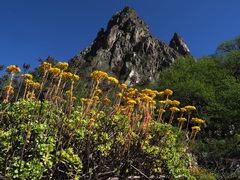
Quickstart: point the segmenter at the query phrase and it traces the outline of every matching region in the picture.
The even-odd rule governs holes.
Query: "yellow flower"
[[[144,89],[143,88],[142,93],[150,96],[154,94],[155,95],[154,98],[156,95],[154,92],[153,94],[151,89],[146,89],[148,88]]]
[[[32,78],[33,78],[31,74],[22,74],[21,77],[22,77],[26,80],[32,80]]]
[[[91,118],[90,121],[95,121],[94,118]]]
[[[122,93],[118,92],[117,95],[118,97],[122,97]]]
[[[201,119],[198,119],[197,123],[200,124],[204,123],[205,121]]]
[[[103,101],[106,103],[112,102],[111,101],[111,100],[107,98],[106,97]]]
[[[61,72],[59,68],[50,68],[49,71],[53,76],[57,76],[60,75],[60,71]]]
[[[63,99],[61,101],[62,103],[66,103],[67,101]]]
[[[121,110],[122,112],[126,110],[127,109],[123,108]]]
[[[159,105],[160,103],[161,105],[166,103],[166,101],[159,101]]]
[[[62,75],[65,79],[71,81],[71,82],[75,80],[73,79],[78,80],[79,80],[79,76],[71,73],[69,72],[64,72]]]
[[[68,63],[65,62],[65,63],[60,62],[55,66],[64,71],[65,69],[66,71],[68,67]]]
[[[94,96],[93,99],[97,101],[98,99],[99,101],[99,97],[98,96]]]
[[[37,88],[41,86],[40,85],[38,82],[34,83],[35,82],[31,83],[31,85],[33,88]]]
[[[204,120],[197,118],[192,118],[190,122],[192,123],[196,123],[200,124],[204,123]]]
[[[102,90],[101,89],[97,89],[95,92],[97,96],[98,95],[102,94]]]
[[[186,106],[184,107],[189,114],[191,114],[192,111],[197,109],[193,106]]]
[[[156,104],[156,101],[152,100],[148,102],[153,105]]]
[[[175,100],[174,100],[170,103],[174,106],[177,106],[181,103],[179,101]]]
[[[132,100],[128,100],[130,101],[127,101],[127,104],[131,105],[136,104],[136,101]]]
[[[40,70],[44,71],[45,74],[51,67],[51,64],[46,62],[44,62],[39,66]]]
[[[199,126],[196,126],[192,127],[192,130],[200,131],[201,130]]]
[[[76,97],[72,97],[72,100],[76,100]]]
[[[166,112],[165,111],[164,109],[158,109],[157,112],[162,113]]]
[[[172,103],[173,102],[169,99],[165,101],[165,104],[168,105]]]
[[[70,78],[72,75],[73,74],[69,72],[66,72],[62,73],[62,75],[66,80],[69,79],[70,79]]]
[[[67,93],[65,94],[70,94],[72,92],[69,90],[65,92]]]
[[[118,88],[123,89],[127,89],[127,85],[125,84],[118,84]]]
[[[182,113],[186,111],[186,109],[184,108],[180,108],[180,109]]]
[[[173,94],[173,91],[169,89],[167,89],[163,92],[166,93],[164,94],[168,96]]]
[[[5,92],[3,93],[7,93],[9,88],[9,84],[8,86],[5,86],[3,91]],[[13,91],[13,87],[11,85],[10,92],[11,93],[15,92]]]
[[[178,111],[180,111],[180,109],[176,107],[171,107],[170,110],[174,113]]]
[[[156,94],[152,92],[148,94],[150,95],[149,96],[153,98],[157,97],[156,96]]]
[[[31,92],[28,92],[27,97],[29,97],[29,99],[32,95],[32,99],[35,100],[36,100],[35,94],[33,92],[33,96]]]
[[[86,102],[86,99],[85,98],[81,98],[80,101],[82,102]]]
[[[6,70],[9,74],[19,74],[21,72],[20,68],[14,65],[10,65],[12,66],[8,66]]]
[[[99,83],[100,81],[101,80],[107,77],[108,76],[106,72],[95,70],[92,74],[91,72],[91,77],[97,82]]]
[[[29,79],[28,84],[34,88],[34,89],[40,87],[40,84],[37,82],[33,82],[31,79],[30,81]]]
[[[143,102],[151,101],[152,99],[152,98],[148,96],[144,96],[142,99]]]
[[[164,91],[162,91],[157,94],[163,99],[165,94]]]
[[[112,84],[116,83],[114,84],[118,84],[119,81],[115,78],[113,77],[108,77],[108,79]]]
[[[187,121],[187,119],[182,117],[181,118],[177,118],[178,121],[182,122]]]
[[[73,79],[78,80],[79,80],[80,77],[78,75],[74,75]]]

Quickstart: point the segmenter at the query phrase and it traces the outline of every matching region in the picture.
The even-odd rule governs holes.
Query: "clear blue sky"
[[[218,44],[222,42],[233,38],[240,35],[240,25],[239,21],[240,17],[240,0],[43,0],[39,1],[35,0],[0,0],[0,63],[6,66],[18,64],[21,68],[24,62],[31,63],[32,68],[39,65],[38,58],[46,59],[49,54],[62,62],[66,62],[92,43],[101,27],[106,28],[108,22],[115,12],[120,11],[127,5],[137,10],[138,14],[148,25],[152,34],[168,44],[175,32],[179,33],[187,43],[188,47],[195,58],[205,55],[213,54]]]

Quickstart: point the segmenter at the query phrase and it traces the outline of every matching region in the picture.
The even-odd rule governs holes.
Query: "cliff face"
[[[98,33],[97,37],[92,44],[70,60],[70,64],[80,64],[84,67],[81,73],[84,74],[89,73],[95,69],[107,72],[109,75],[117,78],[128,85],[139,84],[143,84],[149,82],[153,82],[157,80],[159,72],[163,67],[170,67],[172,62],[179,56],[183,56],[190,53],[183,39],[176,33],[170,43],[170,46],[165,43],[161,40],[156,38],[151,34],[147,25],[137,14],[135,10],[129,7],[125,7],[122,11],[115,13],[109,22],[105,32],[102,27]]]

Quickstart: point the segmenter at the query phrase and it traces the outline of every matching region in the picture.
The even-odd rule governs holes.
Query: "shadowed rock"
[[[147,25],[137,14],[136,10],[126,6],[122,11],[115,13],[109,22],[106,31],[102,28],[100,29],[94,42],[69,61],[71,65],[79,61],[85,66],[81,71],[82,74],[89,74],[95,69],[107,72],[109,75],[117,78],[128,85],[138,84],[141,85],[156,81],[159,76],[159,71],[164,67],[170,67],[172,62],[180,56],[183,56],[190,53],[182,38],[176,33],[171,41],[170,46],[161,40],[156,38],[151,34]]]

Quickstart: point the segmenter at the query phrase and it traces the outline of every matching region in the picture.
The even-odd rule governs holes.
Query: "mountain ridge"
[[[118,78],[122,82],[130,86],[136,84],[140,85],[149,83],[150,82],[155,82],[159,77],[158,73],[162,68],[169,67],[179,56],[192,55],[183,39],[179,34],[175,33],[169,45],[153,36],[150,32],[148,25],[139,17],[136,10],[127,6],[123,10],[114,14],[110,20],[105,31],[102,27],[97,34],[97,36],[91,45],[87,47],[69,61],[70,65],[78,65],[82,67],[80,74],[84,75],[94,70],[99,70],[107,72],[111,76]]]

